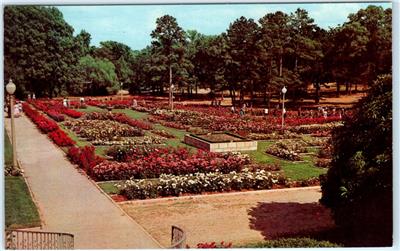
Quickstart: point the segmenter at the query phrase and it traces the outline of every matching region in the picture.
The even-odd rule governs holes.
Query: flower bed
[[[73,118],[78,118],[82,116],[82,113],[65,107],[62,105],[61,101],[53,100],[32,100],[28,101],[38,109],[44,112],[56,121],[59,122],[64,121],[64,116],[60,113],[62,113]],[[79,102],[75,102],[73,103],[77,103]]]
[[[63,109],[62,112],[68,116],[74,118],[80,118],[83,114],[83,113],[70,109]]]
[[[228,173],[232,171],[241,171],[244,165],[249,164],[250,160],[248,156],[237,153],[218,154],[214,153],[199,151],[194,154],[189,154],[188,150],[184,148],[173,149],[168,148],[162,149],[155,149],[141,156],[137,154],[131,154],[134,156],[128,158],[129,162],[105,161],[93,168],[93,175],[95,179],[100,181],[113,180],[120,180],[132,178],[154,178],[158,177],[162,174],[172,174],[176,175],[187,174],[198,172],[214,172],[218,171],[222,173]]]
[[[327,138],[317,137],[303,137],[302,140],[310,146],[321,146],[325,144],[328,140]]]
[[[303,143],[296,141],[288,141],[280,140],[273,145],[267,148],[266,152],[273,155],[284,159],[293,161],[297,161],[301,160],[299,153],[303,153],[307,152],[307,150],[304,143]]]
[[[199,194],[205,192],[215,192],[230,191],[234,190],[239,191],[245,189],[252,189],[256,190],[263,189],[270,189],[275,185],[286,185],[286,179],[278,173],[267,172],[263,171],[250,172],[244,169],[242,173],[232,172],[225,174],[219,172],[207,173],[197,173],[179,176],[162,174],[159,179],[147,180],[143,179],[139,180],[129,180],[119,187],[122,195],[126,196],[129,199],[143,199],[170,196],[179,196],[183,194]]]
[[[96,120],[83,120],[79,119],[81,120],[69,121],[64,122],[64,125],[72,130],[81,136],[89,141],[118,141],[122,137],[143,136],[144,132],[142,130],[123,124],[114,121]]]
[[[344,125],[340,122],[331,122],[333,123],[319,124],[302,125],[291,128],[289,129],[293,132],[295,132],[301,134],[311,134],[317,132],[326,131],[330,131],[338,127],[342,127],[340,126]]]
[[[65,119],[64,115],[60,114],[58,111],[54,110],[48,110],[47,109],[46,114],[54,120],[58,122],[61,122],[65,120]]]
[[[175,136],[171,134],[164,130],[152,130],[151,132],[158,135],[163,137],[166,138],[175,138]]]
[[[299,138],[301,137],[299,134],[291,132],[286,130],[284,131],[280,130],[280,131],[273,132],[268,134],[256,133],[250,133],[247,137],[251,139],[258,140],[269,140],[284,139],[288,139]]]
[[[50,132],[48,135],[57,145],[61,147],[70,146],[74,145],[75,143],[65,132],[60,129],[57,129],[57,130]]]
[[[126,146],[135,145],[133,146],[153,145],[159,145],[164,143],[164,138],[163,138],[156,136],[146,136],[142,137],[126,138],[121,138],[118,140],[104,140],[100,139],[90,142],[94,145],[107,145],[112,146],[110,145]]]
[[[28,117],[33,121],[42,132],[47,134],[48,133],[52,131],[56,130],[59,128],[57,124],[53,121],[40,114],[38,111],[32,109],[27,103],[23,103],[23,110]]]
[[[91,175],[91,171],[93,167],[97,165],[103,161],[103,159],[95,154],[95,148],[92,146],[87,146],[83,147],[69,147],[67,155],[72,162],[76,164],[81,168],[89,175]]]
[[[148,130],[152,129],[152,125],[141,121],[139,120],[129,118],[129,117],[122,113],[109,113],[103,112],[101,113],[97,112],[93,112],[91,113],[87,113],[83,118],[83,119],[90,120],[114,120],[121,123],[125,124],[145,130]]]

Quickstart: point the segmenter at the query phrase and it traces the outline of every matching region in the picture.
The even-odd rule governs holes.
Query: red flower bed
[[[91,171],[93,167],[97,165],[103,161],[103,159],[95,154],[95,149],[93,146],[77,147],[73,146],[75,147],[70,147],[68,150],[67,156],[71,159],[72,162],[76,164],[81,168],[89,175],[91,175]]]
[[[48,110],[47,109],[46,114],[54,120],[58,122],[61,122],[65,120],[65,119],[64,115],[60,114],[58,111],[54,110]]]
[[[58,129],[59,128],[57,124],[53,121],[40,114],[38,111],[34,110],[26,103],[24,103],[23,106],[23,110],[28,117],[35,123],[42,132],[47,133]]]
[[[146,152],[145,155],[133,154],[130,157],[130,162],[105,161],[94,167],[91,173],[95,179],[100,181],[109,180],[117,180],[133,178],[155,178],[160,176],[160,174],[172,174],[177,175],[188,174],[198,172],[214,172],[218,171],[224,173],[235,171],[239,172],[245,164],[249,164],[250,160],[246,156],[228,153],[224,154],[199,151],[195,154],[190,154],[186,148],[171,149],[165,148],[163,149],[155,149],[150,152]]]
[[[209,243],[198,243],[196,246],[197,248],[202,249],[219,248],[232,248],[232,243],[226,243],[223,241],[220,243],[213,242]],[[187,245],[186,249],[191,247]]]
[[[58,146],[62,147],[67,146],[71,146],[75,144],[75,143],[65,132],[60,129],[58,129],[54,131],[49,133],[48,135]]]
[[[129,118],[129,117],[122,113],[113,113],[112,116],[113,119],[121,123],[127,124],[134,127],[140,128],[145,130],[149,130],[152,129],[152,125],[138,120]]]
[[[63,109],[63,111],[62,112],[68,116],[74,118],[80,118],[83,114],[83,113],[70,109]]]
[[[91,112],[93,113],[87,113],[84,118],[90,120],[112,120],[138,128],[146,130],[148,130],[152,129],[152,125],[135,119],[130,118],[126,115],[122,113],[108,113],[102,112],[104,113],[95,112]]]

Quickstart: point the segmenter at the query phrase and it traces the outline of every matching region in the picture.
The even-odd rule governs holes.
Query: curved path
[[[17,151],[18,158],[39,208],[43,224],[43,230],[72,233],[75,237],[75,249],[111,249],[160,248],[160,246],[141,226],[128,216],[89,180],[77,171],[75,167],[67,160],[63,151],[53,144],[47,136],[41,133],[27,117],[23,116],[16,119]],[[5,118],[5,125],[8,132],[10,132],[10,120]]]

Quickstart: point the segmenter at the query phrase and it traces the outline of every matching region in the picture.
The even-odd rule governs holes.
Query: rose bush
[[[103,161],[103,159],[95,154],[95,148],[92,146],[87,146],[83,147],[69,147],[67,155],[72,162],[76,164],[85,171],[88,175],[92,175],[91,172],[92,168],[97,165]]]
[[[135,127],[145,130],[149,130],[152,129],[152,125],[139,120],[134,119],[130,118],[124,114],[122,113],[109,113],[103,112],[101,113],[97,112],[93,112],[91,113],[87,113],[83,118],[83,119],[88,120],[112,120]]]
[[[52,131],[56,130],[59,128],[57,124],[53,121],[47,118],[41,114],[36,110],[32,109],[29,104],[25,103],[23,103],[22,108],[23,106],[23,110],[28,117],[32,120],[43,133],[48,133]]]
[[[69,128],[82,137],[90,141],[117,141],[124,137],[143,136],[144,132],[140,129],[129,126],[128,125],[113,121],[98,120],[94,120],[78,119],[80,120],[69,121],[65,121],[64,124],[67,128]]]
[[[60,129],[58,129],[56,130],[51,132],[47,135],[59,146],[62,147],[66,146],[70,146],[75,145],[75,143],[65,132]]]
[[[164,130],[152,130],[151,132],[158,135],[163,137],[166,138],[175,138],[175,136],[171,134]]]
[[[245,189],[253,189],[257,190],[262,189],[269,189],[276,185],[286,185],[286,180],[281,174],[263,171],[250,172],[244,168],[243,172],[232,172],[225,174],[219,172],[205,173],[196,173],[178,176],[162,174],[158,179],[149,180],[143,179],[137,180],[133,179],[126,181],[123,185],[118,185],[120,189],[120,193],[130,199],[143,199],[170,196],[179,196],[185,193],[192,194],[197,194],[205,192],[218,192],[235,190],[238,191]]]
[[[249,156],[238,153],[228,153],[224,154],[199,151],[194,154],[190,154],[187,149],[183,148],[174,149],[170,148],[154,149],[141,155],[141,152],[133,152],[132,157],[128,157],[128,162],[105,161],[94,167],[93,168],[93,175],[96,180],[117,180],[133,178],[154,178],[158,177],[162,174],[172,174],[176,175],[187,174],[198,172],[214,172],[218,171],[222,173],[228,173],[232,171],[241,171],[245,164],[250,164]],[[127,159],[123,157],[121,159]]]
[[[275,156],[285,159],[293,161],[297,161],[301,160],[299,153],[303,153],[307,152],[307,150],[305,146],[305,143],[301,141],[285,140],[279,140],[274,144],[266,149],[266,152]]]

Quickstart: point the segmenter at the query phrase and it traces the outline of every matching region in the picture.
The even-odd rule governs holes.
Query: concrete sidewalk
[[[111,249],[160,248],[160,246],[141,226],[128,216],[102,193],[94,184],[76,170],[74,166],[67,160],[63,151],[53,144],[47,136],[41,133],[25,115],[16,119],[17,155],[36,201],[43,221],[43,230],[72,233],[75,237],[75,249]],[[10,120],[5,118],[5,126],[10,136]]]

